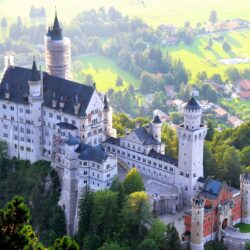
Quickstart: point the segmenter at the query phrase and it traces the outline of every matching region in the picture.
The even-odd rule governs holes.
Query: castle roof
[[[163,123],[162,122],[160,119],[159,115],[156,115],[153,121],[152,122],[152,123],[157,124]]]
[[[52,76],[44,72],[43,73],[43,87],[44,101],[43,105],[52,109],[62,110],[62,112],[70,114],[75,116],[74,107],[75,96],[78,95],[78,99],[80,104],[79,116],[86,116],[86,110],[93,93],[95,92],[93,87],[78,83],[54,76]],[[0,99],[5,99],[5,92],[6,84],[8,84],[10,92],[10,101],[17,103],[24,104],[28,105],[28,101],[29,89],[28,82],[31,78],[32,74],[32,70],[27,68],[10,66],[6,71],[3,77],[2,81],[0,85]],[[63,96],[64,102],[64,106],[62,109],[57,105],[55,109],[52,106],[52,99],[57,99],[58,101],[61,96]]]
[[[185,106],[184,109],[189,110],[198,110],[202,109],[201,107],[195,99],[193,96]]]
[[[76,130],[78,128],[72,124],[65,122],[62,122],[55,124],[60,127],[62,129]]]
[[[40,74],[38,70],[37,69],[36,63],[34,58],[32,67],[31,72],[31,76],[30,81],[35,82],[39,81],[40,79]]]
[[[213,199],[217,198],[223,186],[223,183],[219,181],[209,178],[208,177],[205,183],[204,187],[201,193],[200,194],[201,196],[209,199]]]
[[[104,97],[104,110],[108,110],[109,108],[109,106],[106,95]]]
[[[161,154],[152,149],[151,149],[148,155],[150,157],[166,162],[176,166],[178,166],[178,162],[177,159],[174,158],[170,156],[165,154]]]
[[[78,137],[73,137],[70,133],[69,136],[65,143],[66,143],[66,144],[71,146],[80,144],[80,138]]]
[[[145,127],[139,127],[141,128],[136,128],[134,131],[135,133],[139,139],[143,144],[144,145],[160,145],[161,143],[155,139],[153,137],[147,130]]]
[[[51,39],[54,40],[61,40],[63,39],[62,34],[62,28],[61,30],[59,22],[58,20],[57,13],[56,11],[55,16],[54,23],[52,29],[50,33],[51,35]]]
[[[79,153],[80,153],[79,158],[81,160],[91,161],[99,163],[101,163],[107,159],[108,158],[108,154],[105,151],[102,145],[90,146],[92,145],[82,145],[80,146],[82,150],[77,149],[76,152]]]

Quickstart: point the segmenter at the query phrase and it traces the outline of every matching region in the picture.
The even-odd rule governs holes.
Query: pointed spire
[[[156,115],[153,121],[152,122],[152,123],[156,124],[160,124],[163,122],[159,119],[161,118],[157,115]]]
[[[106,95],[105,93],[104,100],[104,110],[109,110],[109,107]]]
[[[33,63],[31,72],[31,76],[30,81],[35,82],[39,81],[40,79],[40,75],[38,70],[37,69],[35,58],[34,56]]]
[[[62,28],[61,30],[57,15],[57,11],[55,9],[55,17],[53,27],[51,31],[51,39],[54,40],[62,40]]]
[[[200,110],[201,108],[201,107],[197,101],[196,101],[194,97],[192,97],[189,101],[184,108],[187,110]]]

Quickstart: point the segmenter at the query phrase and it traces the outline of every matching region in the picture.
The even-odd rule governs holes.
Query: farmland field
[[[81,66],[83,74],[91,74],[93,77],[96,84],[98,90],[107,91],[111,87],[115,89],[126,88],[131,83],[135,88],[139,88],[139,80],[132,75],[128,72],[120,68],[116,63],[109,59],[103,56],[95,55],[89,55],[87,56],[81,56],[74,59],[81,62]],[[122,77],[124,86],[122,87],[115,87],[116,80],[118,76]],[[79,72],[74,71],[74,79],[80,82],[84,81],[79,73]]]
[[[204,36],[199,38],[195,38],[194,43],[190,45],[186,45],[182,43],[177,46],[173,46],[168,48],[162,48],[163,51],[169,51],[172,57],[176,58],[180,58],[184,63],[187,68],[191,71],[192,75],[192,81],[195,81],[196,76],[197,72],[205,70],[210,77],[214,73],[219,73],[223,75],[226,68],[230,67],[230,65],[227,65],[220,62],[219,59],[232,58],[238,57],[245,58],[250,58],[250,52],[249,48],[250,40],[250,30],[243,31],[236,31],[228,32],[221,35],[225,36],[223,41],[214,41],[212,50],[206,50],[205,48],[208,42],[209,36]],[[231,47],[231,52],[225,52],[222,47],[223,42],[228,42]],[[235,64],[231,66],[236,67],[239,69],[243,69],[247,67],[250,67],[250,63],[246,63],[242,64]]]
[[[206,21],[211,10],[216,10],[220,19],[230,19],[239,17],[243,19],[249,20],[250,0],[244,0],[231,1],[225,0],[184,0],[132,0],[125,1],[117,0],[104,0],[106,1],[94,0],[89,1],[85,0],[73,0],[69,1],[63,0],[24,0],[0,0],[0,16],[5,16],[14,20],[19,14],[24,20],[28,21],[28,16],[31,4],[37,7],[45,6],[50,21],[53,16],[55,6],[57,6],[58,11],[63,22],[68,22],[81,11],[93,8],[98,8],[101,6],[108,7],[113,6],[119,10],[124,14],[128,15],[131,17],[138,15],[151,25],[156,26],[162,23],[169,23],[181,25],[186,21],[190,21],[191,23],[195,23],[199,21]]]

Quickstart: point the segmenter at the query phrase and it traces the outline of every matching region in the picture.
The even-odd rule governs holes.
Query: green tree
[[[157,246],[156,242],[152,239],[145,239],[139,244],[138,249],[139,250],[157,250]]]
[[[119,87],[123,86],[123,81],[121,77],[119,75],[116,80],[116,86]]]
[[[103,190],[96,192],[94,199],[94,204],[92,216],[92,225],[94,233],[99,236],[102,241],[106,241],[111,240],[117,228],[117,222],[119,209],[118,208],[118,193],[110,191],[111,190]]]
[[[212,80],[217,83],[222,84],[223,82],[220,74],[215,73],[211,76],[211,80]]]
[[[8,202],[6,206],[2,209],[0,211],[0,249],[11,249],[16,250],[28,248],[29,249],[39,249],[42,247],[39,242],[32,228],[29,224],[30,220],[30,213],[28,208],[25,204],[23,198],[15,196],[12,201]]]
[[[229,80],[234,81],[239,80],[241,77],[240,73],[238,69],[233,67],[230,67],[225,70],[225,75]]]
[[[250,146],[247,146],[243,148],[241,152],[241,163],[245,166],[250,166]]]
[[[229,249],[222,243],[224,242],[215,241],[211,241],[205,244],[205,250],[225,250]]]
[[[119,244],[111,242],[112,243],[107,243],[107,242],[101,247],[97,249],[100,250],[123,250],[123,249]]]
[[[145,226],[148,221],[150,218],[151,213],[150,211],[150,207],[147,194],[145,192],[141,191],[139,192],[135,192],[130,194],[122,209],[121,216],[122,214],[122,221],[121,236],[123,241],[128,243],[134,249],[138,249],[138,246],[143,239],[144,236],[146,232],[146,228]],[[128,239],[133,239],[132,241],[128,241]]]
[[[230,51],[231,49],[231,47],[229,43],[228,42],[224,42],[222,46],[223,50],[226,52]]]
[[[215,24],[217,21],[218,20],[217,13],[215,10],[212,10],[210,13],[209,17],[209,21],[213,24]]]
[[[213,45],[213,40],[211,36],[208,41],[207,48],[208,49],[212,49]]]
[[[83,192],[83,194],[80,201],[79,210],[79,222],[78,226],[77,239],[80,246],[81,247],[83,246],[84,240],[84,239],[88,234],[91,229],[91,221],[93,209],[94,201],[94,194],[87,185],[84,189]]]
[[[144,191],[145,189],[142,178],[141,177],[138,171],[134,166],[127,174],[123,183],[125,193],[129,195],[130,194],[134,192],[140,191]]]
[[[54,250],[79,250],[79,247],[77,243],[69,237],[67,236],[63,236],[62,238],[58,238],[55,242],[51,249]]]
[[[179,112],[171,112],[170,115],[170,120],[175,124],[180,124],[183,120],[183,115]]]

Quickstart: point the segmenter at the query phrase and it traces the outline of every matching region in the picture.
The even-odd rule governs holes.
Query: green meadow
[[[69,22],[75,15],[81,11],[93,8],[98,8],[102,6],[107,8],[113,6],[125,14],[131,17],[135,16],[139,16],[151,25],[156,26],[163,23],[170,23],[178,25],[182,25],[184,22],[189,21],[193,23],[206,21],[211,10],[216,10],[220,19],[225,19],[240,18],[249,20],[250,0],[244,0],[231,1],[225,0],[129,0],[125,1],[119,0],[107,0],[103,1],[97,0],[93,0],[89,1],[85,0],[41,0],[37,1],[31,0],[0,0],[0,16],[7,16],[7,17],[15,20],[18,15],[23,17],[24,21],[28,21],[28,16],[31,4],[37,7],[45,6],[48,16],[50,21],[54,14],[55,5],[56,6],[63,22]]]
[[[214,73],[220,73],[223,77],[224,72],[227,68],[231,66],[235,67],[239,69],[243,69],[247,67],[250,67],[250,63],[246,63],[231,65],[227,65],[220,62],[219,59],[233,58],[235,57],[250,58],[250,52],[249,48],[250,40],[250,30],[246,30],[244,31],[235,31],[223,33],[224,40],[220,41],[213,41],[213,46],[211,50],[204,49],[208,43],[210,36],[208,35],[197,38],[195,38],[193,44],[189,45],[185,45],[184,43],[181,43],[177,46],[165,47],[161,49],[165,52],[169,52],[173,58],[180,58],[184,63],[187,68],[191,71],[192,77],[192,81],[195,82],[197,73],[205,70],[210,77]],[[231,47],[231,51],[227,52],[223,51],[222,44],[227,41]]]
[[[103,56],[97,55],[89,55],[87,56],[81,56],[74,59],[81,62],[81,68],[82,68],[81,72],[76,72],[73,68],[74,74],[74,79],[80,82],[83,82],[82,75],[81,73],[88,74],[92,75],[96,84],[98,90],[102,91],[106,91],[110,88],[119,89],[117,90],[126,88],[131,83],[135,88],[139,88],[139,80],[132,75],[128,72],[122,69],[113,61]],[[123,81],[123,87],[116,87],[116,80],[119,75]]]

